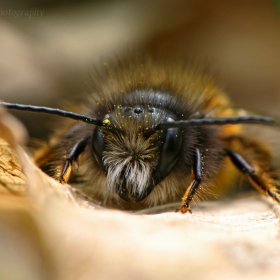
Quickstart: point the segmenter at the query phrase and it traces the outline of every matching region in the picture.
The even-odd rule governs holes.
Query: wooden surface
[[[251,196],[229,201],[200,203],[198,208],[193,208],[193,214],[184,215],[172,212],[148,215],[140,215],[111,210],[97,209],[73,197],[70,187],[60,185],[43,173],[35,166],[19,144],[22,138],[18,132],[25,129],[16,130],[12,128],[20,125],[2,112],[0,128],[0,137],[13,146],[13,156],[18,158],[24,173],[26,184],[22,183],[23,191],[11,191],[2,183],[0,201],[0,279],[173,279],[279,279],[280,251],[279,228],[279,207],[259,196]]]

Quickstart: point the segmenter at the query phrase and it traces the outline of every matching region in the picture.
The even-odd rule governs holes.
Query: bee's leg
[[[271,197],[279,203],[280,203],[280,198],[276,191],[275,181],[272,177],[269,171],[260,166],[256,166],[260,171],[261,172],[256,172],[255,168],[251,165],[238,153],[231,150],[227,150],[227,153],[233,163],[242,173],[247,175],[252,185],[262,193]],[[259,173],[260,175],[257,174]]]
[[[71,173],[72,165],[73,161],[77,161],[80,155],[83,153],[88,141],[88,138],[85,138],[81,139],[77,142],[75,144],[67,155],[59,178],[60,183],[67,183]]]
[[[184,195],[180,208],[175,211],[178,212],[185,213],[187,212],[192,213],[191,209],[190,208],[190,204],[192,200],[194,195],[198,188],[201,182],[202,178],[202,163],[201,154],[199,150],[200,149],[196,149],[196,153],[194,157],[193,170],[194,179],[188,188]]]

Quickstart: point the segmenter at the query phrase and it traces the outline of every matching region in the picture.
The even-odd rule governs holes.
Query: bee
[[[76,113],[58,109],[1,102],[7,108],[52,114],[62,116],[63,120],[48,145],[35,154],[35,160],[39,166],[50,165],[53,171],[52,176],[62,183],[66,183],[75,176],[76,180],[81,183],[77,188],[97,203],[112,208],[136,210],[181,200],[181,206],[177,211],[182,213],[191,212],[191,203],[197,199],[213,185],[221,186],[231,182],[232,165],[241,172],[258,191],[280,203],[280,197],[277,190],[278,184],[272,163],[272,155],[265,143],[255,140],[254,136],[244,132],[244,124],[272,124],[274,120],[268,117],[244,114],[232,105],[227,95],[216,85],[211,76],[200,72],[180,61],[164,60],[141,56],[125,60],[113,60],[103,64],[101,69],[96,69],[92,76],[91,89],[75,107]]]

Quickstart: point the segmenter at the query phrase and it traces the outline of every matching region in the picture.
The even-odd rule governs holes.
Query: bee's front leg
[[[194,158],[193,169],[193,173],[194,179],[188,188],[184,195],[180,208],[175,211],[184,214],[188,212],[188,213],[192,213],[191,209],[190,208],[190,204],[192,200],[195,193],[200,185],[200,184],[202,180],[202,159],[201,154],[199,149],[196,149],[196,152]]]
[[[79,156],[83,153],[85,148],[88,141],[88,138],[82,138],[72,147],[70,151],[67,155],[59,178],[60,183],[67,183],[67,182],[69,179],[71,173],[73,160],[74,161],[78,161]]]

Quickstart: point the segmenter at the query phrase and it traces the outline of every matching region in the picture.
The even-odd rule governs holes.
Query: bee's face
[[[92,146],[94,156],[98,164],[105,170],[107,178],[107,185],[112,191],[117,193],[121,198],[129,202],[131,198],[137,202],[141,201],[147,197],[152,191],[156,185],[166,177],[175,164],[182,146],[182,131],[178,128],[171,128],[164,130],[155,130],[156,125],[163,122],[170,122],[174,121],[175,116],[171,113],[161,108],[157,108],[145,105],[125,106],[123,107],[119,105],[110,113],[105,115],[103,121],[105,127],[95,129],[93,137],[93,142]]]

